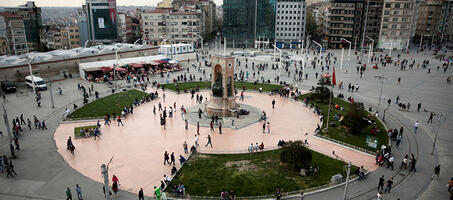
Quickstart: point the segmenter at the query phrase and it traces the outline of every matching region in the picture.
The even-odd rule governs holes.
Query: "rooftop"
[[[37,63],[53,61],[89,56],[100,55],[111,53],[113,53],[124,45],[120,52],[132,50],[146,49],[152,47],[148,45],[139,45],[118,43],[111,45],[100,45],[88,47],[82,47],[66,50],[56,50],[48,52],[31,52],[26,54],[15,56],[0,56],[0,68],[4,67],[8,67],[27,64],[33,59],[33,63]]]

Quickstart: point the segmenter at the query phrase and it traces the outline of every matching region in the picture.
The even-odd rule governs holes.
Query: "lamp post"
[[[348,63],[350,59],[351,47],[352,43],[344,38],[341,38],[341,40],[349,43],[348,59]]]
[[[200,38],[201,40],[201,49],[203,52],[203,45],[204,45],[203,41],[203,37],[196,33],[189,33],[189,35],[194,35]]]
[[[317,41],[311,41],[316,44],[320,47],[319,56],[321,60],[322,54],[322,45],[316,42]]]
[[[51,107],[54,108],[55,108],[54,103],[53,95],[52,86],[52,80],[50,79],[48,79],[49,86],[49,90],[51,99],[51,105],[52,103]]]
[[[377,78],[383,81],[381,81],[381,86],[379,98],[379,101],[378,105],[380,105],[381,101],[382,94],[383,90],[383,85],[385,77],[383,73],[382,75],[376,75],[375,78]]]
[[[105,194],[104,194],[106,199],[108,200],[110,199],[109,184],[108,168],[110,163],[112,162],[113,156],[112,157],[108,163],[107,165],[103,164],[101,166],[101,173],[104,179],[104,185],[105,191],[104,189]]]
[[[281,50],[274,45],[272,46],[274,46],[274,50],[278,50],[280,54],[279,67],[281,69],[282,55],[282,50]]]
[[[16,158],[15,151],[14,153],[14,148],[12,146],[13,138],[11,133],[11,129],[10,129],[8,117],[7,112],[5,108],[4,103],[2,103],[2,105],[4,112],[3,118],[4,118],[5,127],[7,130],[8,135],[9,139],[11,155],[12,158]]]
[[[369,63],[371,59],[371,55],[373,54],[374,42],[375,41],[371,38],[367,36],[366,37],[366,38],[372,41],[370,48],[369,54],[368,57],[368,63]]]
[[[344,52],[344,48],[342,46],[341,50],[342,49],[341,57],[341,61],[340,64],[341,62],[340,67],[340,71],[342,69],[343,63]]]
[[[29,67],[29,71],[31,78],[33,91],[36,95],[36,91],[34,77],[32,71],[32,62],[33,62],[35,58],[30,59],[29,57],[30,60],[28,64]]]
[[[438,133],[441,126],[442,125],[444,124],[447,118],[443,113],[438,113],[437,115],[437,119],[438,125],[436,131],[435,138],[433,144],[433,146],[431,154],[432,155],[434,154],[435,148],[437,141]]]
[[[367,23],[368,12],[369,4],[369,0],[367,0],[366,3],[366,11],[365,15],[364,26],[362,35],[361,48],[360,46],[361,52],[361,62],[363,65],[363,49],[365,38]]]
[[[141,39],[140,38],[138,39],[132,44],[137,45],[135,44],[141,40]]]
[[[346,200],[347,198],[347,194],[349,179],[351,166],[352,166],[351,162],[348,162],[347,168],[347,172],[346,177],[345,186],[343,196],[343,198],[341,199]],[[346,161],[337,155],[336,156],[335,151],[333,151],[333,155],[338,159],[344,162],[345,164],[346,162]]]
[[[121,49],[125,47],[127,45],[122,45],[119,49],[115,51],[116,62],[116,66],[113,67],[114,79],[114,88],[115,92],[117,88],[116,77],[116,67],[119,67],[119,62],[118,53]]]

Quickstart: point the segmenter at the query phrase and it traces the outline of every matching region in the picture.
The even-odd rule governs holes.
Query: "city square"
[[[3,80],[13,80],[23,73],[43,77],[44,86],[27,87],[27,81],[13,81],[18,85],[14,93],[7,93],[2,83],[2,110],[4,121],[0,126],[0,153],[1,157],[0,199],[77,199],[107,199],[173,199],[410,199],[451,199],[452,178],[451,155],[452,138],[450,126],[453,104],[451,57],[450,41],[420,46],[418,41],[390,43],[391,47],[386,46],[391,37],[381,41],[378,47],[358,42],[357,47],[345,39],[340,39],[340,46],[333,40],[328,42],[308,37],[301,42],[269,42],[265,33],[261,38],[229,39],[228,35],[245,27],[232,27],[224,25],[223,35],[208,39],[197,35],[192,42],[167,45],[164,37],[158,39],[159,44],[140,39],[130,43],[93,44],[47,54],[36,52],[15,56],[0,57]],[[156,9],[145,13],[166,13],[161,9]],[[193,15],[174,11],[168,15]],[[270,26],[263,20],[257,26]],[[71,64],[75,58],[75,67],[65,66]]]

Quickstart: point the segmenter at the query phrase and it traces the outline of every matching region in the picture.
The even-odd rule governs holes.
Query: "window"
[[[390,3],[386,3],[385,6],[385,8],[390,8],[391,6],[391,4]]]
[[[395,8],[400,8],[400,4],[398,3],[396,3],[395,6]]]

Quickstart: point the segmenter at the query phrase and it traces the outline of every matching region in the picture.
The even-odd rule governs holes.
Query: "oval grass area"
[[[331,176],[336,174],[343,173],[345,163],[316,152],[312,151],[312,166],[319,166],[319,173],[312,175],[303,177],[291,167],[280,163],[280,155],[281,149],[264,152],[243,154],[203,154],[195,153],[191,157],[174,178],[167,189],[167,192],[171,192],[171,186],[181,183],[185,186],[187,194],[198,196],[219,196],[222,191],[227,191],[234,190],[237,196],[248,196],[269,195],[273,194],[277,186],[282,188],[283,193],[305,189],[323,185],[330,183]],[[358,168],[354,166],[351,169],[351,174]]]
[[[113,113],[120,114],[124,107],[133,104],[133,99],[139,99],[150,94],[134,89],[129,90],[117,93],[98,99],[87,104],[76,110],[70,114],[69,118],[74,119],[83,119],[98,118],[102,118],[106,113],[111,114]]]

